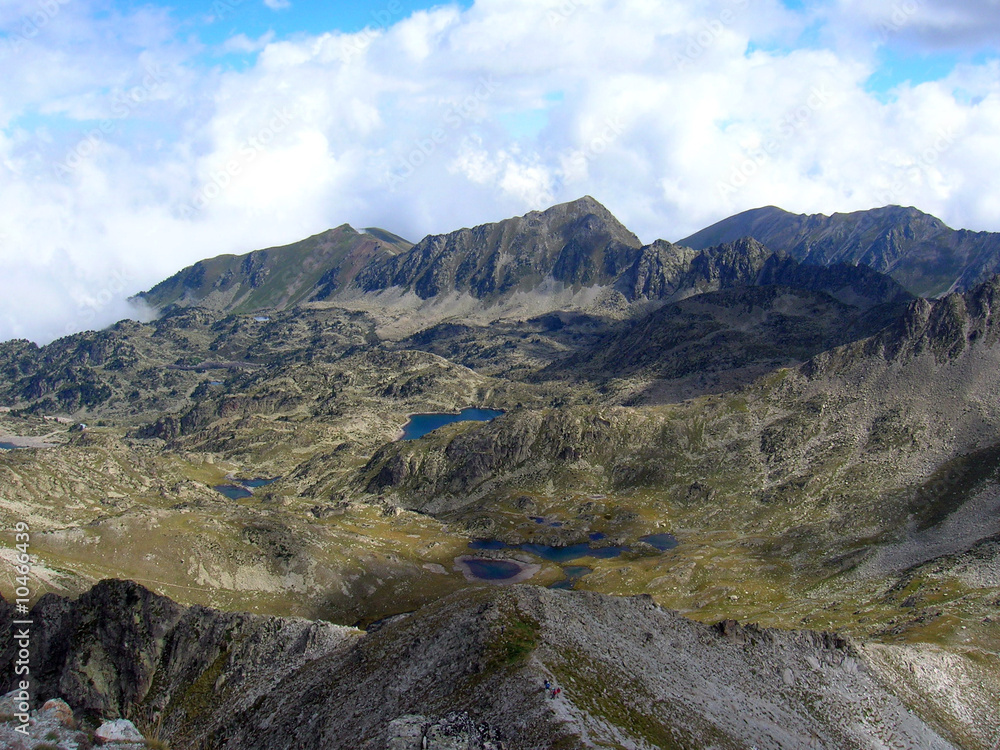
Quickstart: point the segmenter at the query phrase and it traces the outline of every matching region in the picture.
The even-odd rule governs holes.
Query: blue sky
[[[22,335],[40,342],[133,313],[123,300],[200,258],[290,242],[340,224],[383,227],[410,238],[504,218],[590,193],[646,240],[676,239],[741,210],[772,203],[797,212],[843,212],[894,203],[916,206],[960,228],[1000,230],[1000,62],[1000,4],[986,0],[659,0],[480,0],[447,4],[392,0],[336,4],[292,0],[182,0],[173,4],[88,0],[4,0],[0,19],[0,260],[6,286],[0,298],[0,340]]]
[[[273,9],[261,2],[225,0],[206,2],[202,0],[187,0],[167,5],[173,17],[187,24],[208,44],[218,44],[236,32],[255,38],[273,30],[280,38],[298,33],[319,34],[333,30],[356,32],[368,27],[385,27],[397,22],[417,11],[429,9],[442,3],[417,2],[413,0],[377,0],[373,2],[293,2],[289,0],[275,0]],[[460,1],[459,6],[468,7],[472,3]]]

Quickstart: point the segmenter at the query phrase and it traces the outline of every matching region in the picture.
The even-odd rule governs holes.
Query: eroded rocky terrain
[[[314,682],[331,670],[351,686],[354,715],[324,728],[306,721],[320,703],[298,707],[298,719],[334,744],[362,734],[378,747],[396,733],[472,732],[484,748],[494,728],[516,747],[710,747],[958,747],[990,750],[1000,727],[993,700],[1000,668],[1000,441],[998,280],[990,279],[937,299],[920,299],[877,269],[845,264],[853,229],[826,233],[841,244],[814,257],[741,238],[694,249],[659,241],[645,246],[592,198],[410,244],[384,230],[340,228],[294,245],[206,261],[169,279],[144,296],[162,313],[153,323],[128,322],[39,346],[19,340],[0,345],[0,445],[0,505],[3,526],[30,524],[34,592],[79,596],[103,578],[131,579],[171,601],[129,588],[127,596],[159,608],[147,620],[153,651],[107,668],[157,670],[174,688],[129,678],[138,692],[101,697],[67,693],[75,668],[50,644],[46,695],[65,697],[73,709],[113,719],[139,703],[165,712],[176,693],[247,662],[237,654],[215,665],[219,634],[249,627],[294,686],[336,699]],[[498,636],[468,613],[514,607],[517,622],[538,622],[523,661],[490,677],[513,716],[539,716],[537,737],[485,710],[487,691],[465,697],[453,684]],[[255,747],[213,707],[195,721],[173,706],[163,726],[173,747]],[[373,674],[404,657],[420,678],[371,718],[366,673],[336,659],[367,653]],[[476,407],[503,410],[492,422],[454,422],[416,440],[398,440],[410,415]],[[205,653],[175,669],[159,643],[190,619],[207,618]],[[292,710],[263,675],[245,671],[233,683],[232,702],[259,695],[261,717]],[[580,593],[502,587],[470,576],[465,557],[522,571],[526,584],[569,586]],[[746,658],[707,694],[697,678],[715,648],[739,642]],[[336,639],[285,664],[285,633],[311,627]],[[578,681],[564,711],[532,694],[544,674]],[[433,621],[455,663],[408,640]],[[45,597],[46,622],[117,590],[109,584],[80,605]],[[768,630],[728,627],[726,638],[658,607],[707,624],[736,619]],[[763,710],[761,684],[777,691],[768,721],[733,719]],[[773,237],[797,237],[800,225],[768,214]],[[862,218],[857,236],[886,231],[884,211]],[[582,689],[601,670],[618,675],[601,695]],[[685,661],[661,639],[683,630]],[[422,704],[416,697],[429,685],[448,692]],[[685,677],[674,686],[658,677],[666,670]],[[880,737],[878,721],[902,734]],[[13,560],[9,533],[2,554]]]

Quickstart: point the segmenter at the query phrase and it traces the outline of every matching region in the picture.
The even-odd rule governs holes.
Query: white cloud
[[[830,18],[851,33],[866,30],[884,42],[892,39],[906,42],[927,50],[967,49],[972,46],[996,45],[1000,40],[1000,3],[990,0],[836,0],[829,10]]]
[[[252,54],[259,52],[271,44],[275,37],[275,32],[272,30],[256,39],[252,39],[241,33],[235,35],[226,40],[221,47],[223,51],[229,53]]]
[[[291,3],[290,0],[264,0],[264,5],[272,10],[278,11],[287,9],[291,7]]]
[[[848,27],[875,35],[881,8],[851,18],[849,0],[823,7],[816,15],[790,13],[778,0],[707,0],[699,4],[637,0],[481,0],[466,12],[450,5],[353,34],[331,33],[282,40],[233,34],[222,50],[258,56],[245,70],[207,69],[197,56],[201,51],[154,9],[125,17],[95,20],[84,1],[71,3],[4,63],[13,71],[0,94],[0,263],[9,292],[0,297],[0,339],[21,335],[43,340],[75,327],[106,325],[125,308],[99,302],[114,288],[119,301],[202,257],[290,242],[346,221],[356,226],[382,226],[411,239],[505,217],[591,193],[644,239],[676,239],[736,211],[770,203],[801,212],[854,210],[890,203],[914,204],[957,226],[996,230],[1000,193],[1000,71],[996,62],[962,64],[944,80],[898,88],[889,102],[875,98],[864,89],[874,65],[873,49],[839,33]],[[830,32],[827,47],[787,47],[819,17]],[[541,126],[514,140],[507,124],[530,112]],[[945,4],[921,0],[923,29],[944,12]],[[0,22],[18,24],[30,3]],[[163,72],[143,84],[151,68]],[[42,107],[60,116],[38,117]]]

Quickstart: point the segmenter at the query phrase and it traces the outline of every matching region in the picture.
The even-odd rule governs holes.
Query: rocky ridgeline
[[[131,582],[104,581],[74,602],[47,595],[33,608],[35,696],[39,701],[64,700],[84,722],[139,713],[157,717],[158,731],[172,748],[252,750],[368,749],[417,750],[531,750],[545,748],[632,747],[801,748],[813,745],[846,749],[891,746],[947,750],[953,747],[899,701],[868,667],[864,653],[848,641],[828,634],[766,630],[725,622],[712,629],[661,609],[647,596],[626,598],[528,587],[464,590],[407,615],[396,616],[365,632],[321,622],[222,613],[199,607],[184,608]],[[37,728],[63,717],[63,731],[70,731],[70,708],[48,702],[36,715]],[[3,683],[12,684],[11,644],[1,644]]]
[[[954,289],[971,289],[1000,271],[1000,234],[951,229],[938,219],[911,207],[890,206],[851,213],[796,215],[771,206],[738,213],[679,242],[698,250],[750,236],[775,250],[782,250],[805,262],[822,265],[838,263],[862,264],[891,275],[915,294],[935,295]]]

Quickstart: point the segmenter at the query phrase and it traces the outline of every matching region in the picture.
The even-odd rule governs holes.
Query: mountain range
[[[170,747],[576,748],[931,747],[993,750],[1000,714],[993,698],[1000,686],[1000,339],[997,235],[951,230],[934,218],[905,207],[806,218],[768,207],[740,214],[680,241],[643,243],[596,200],[585,198],[519,217],[410,242],[382,229],[343,226],[288,246],[200,261],[140,295],[159,317],[69,336],[42,347],[26,341],[0,342],[0,446],[0,508],[4,524],[31,523],[36,603],[38,698],[64,698],[77,714],[107,719],[151,713]],[[469,407],[494,410],[487,421],[455,421],[415,439],[399,439],[413,415],[457,413]],[[0,642],[0,690],[13,684],[10,640]],[[565,688],[562,698],[541,693],[546,678]]]

